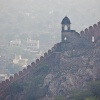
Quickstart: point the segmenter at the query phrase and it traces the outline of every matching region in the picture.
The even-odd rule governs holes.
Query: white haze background
[[[38,33],[47,32],[54,34],[55,33],[60,33],[61,27],[60,29],[60,24],[63,17],[67,15],[70,19],[72,24],[72,29],[74,29],[78,31],[79,32],[84,29],[100,21],[100,0],[0,0],[0,33],[21,33],[28,32],[26,33],[32,32],[38,34]]]

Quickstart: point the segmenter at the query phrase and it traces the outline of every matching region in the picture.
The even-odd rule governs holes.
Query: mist
[[[52,34],[57,33],[59,34],[60,32],[60,24],[63,17],[67,16],[70,18],[72,25],[72,29],[74,29],[78,31],[79,33],[82,29],[83,30],[91,25],[95,24],[96,23],[100,20],[100,15],[99,11],[100,7],[100,1],[98,0],[0,0],[0,33],[22,33],[27,32],[27,33],[31,32],[36,33],[43,33],[47,32]]]

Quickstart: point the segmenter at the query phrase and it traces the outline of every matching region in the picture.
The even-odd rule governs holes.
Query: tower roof
[[[65,17],[64,17],[61,23],[62,24],[71,24],[70,20],[67,16]]]

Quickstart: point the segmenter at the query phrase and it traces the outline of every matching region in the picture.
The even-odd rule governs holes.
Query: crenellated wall
[[[93,24],[95,25],[88,27],[90,28],[87,28],[83,31],[80,32],[81,37],[82,37],[92,42],[95,42],[100,36],[100,22],[97,23],[99,24]]]
[[[11,84],[16,81],[22,78],[23,78],[30,73],[30,70],[31,72],[34,68],[35,67],[37,66],[46,60],[52,55],[53,55],[53,50],[48,50],[48,52],[43,54],[45,55],[43,56],[41,56],[40,59],[36,59],[36,61],[31,63],[31,65],[28,65],[27,68],[24,68],[23,71],[19,71],[19,73],[15,73],[14,76],[10,76],[10,78],[5,80],[4,82],[3,80],[1,84],[0,82],[0,97],[2,97],[2,95],[3,95],[5,90],[7,90],[5,89],[11,85],[9,84]]]

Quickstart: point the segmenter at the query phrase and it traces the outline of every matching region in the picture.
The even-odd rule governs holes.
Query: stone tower
[[[71,33],[70,26],[71,23],[68,17],[66,15],[65,19],[64,17],[61,23],[62,25],[62,37],[61,35],[62,40],[61,38],[62,42],[67,42],[68,35],[67,37],[67,35],[70,31]]]
[[[81,38],[80,34],[74,30],[71,29],[71,23],[70,19],[66,16],[67,17],[64,17],[61,23],[62,24],[61,39],[61,49],[64,51],[71,50],[75,50],[80,48],[89,47],[90,44],[89,44],[88,40]]]

